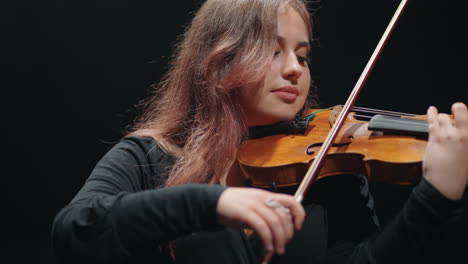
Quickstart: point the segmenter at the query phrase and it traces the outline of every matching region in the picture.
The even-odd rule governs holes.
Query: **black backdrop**
[[[54,214],[73,197],[95,164],[136,115],[133,106],[147,94],[150,84],[158,81],[164,71],[176,39],[190,19],[200,0],[180,1],[127,1],[121,0],[85,1],[7,1],[0,3],[2,71],[3,145],[6,149],[3,160],[3,193],[7,193],[2,204],[2,232],[6,245],[3,249],[20,263],[29,258],[46,263],[53,263],[50,247],[50,229]],[[466,58],[464,35],[466,24],[461,1],[414,0],[410,2],[358,100],[357,105],[381,109],[423,114],[431,103],[446,113],[454,101],[468,102],[465,80]],[[319,86],[319,95],[324,107],[343,103],[353,87],[398,4],[398,0],[372,1],[323,0],[312,5],[318,9],[314,17],[316,39],[312,59],[312,73]],[[394,188],[390,194],[376,193],[383,213],[390,216],[406,197],[406,188]]]

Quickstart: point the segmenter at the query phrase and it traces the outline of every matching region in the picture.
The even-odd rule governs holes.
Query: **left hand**
[[[462,103],[456,103],[452,105],[452,112],[454,119],[454,124],[447,114],[438,113],[437,109],[433,105],[429,108],[427,113],[429,129],[429,138],[423,161],[423,174],[426,179],[446,197],[453,200],[457,200],[461,198],[468,183],[468,113],[467,106]]]

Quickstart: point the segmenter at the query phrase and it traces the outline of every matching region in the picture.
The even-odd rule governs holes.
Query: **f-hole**
[[[320,147],[324,144],[322,143],[314,143],[316,144],[309,145],[306,150],[306,154],[308,155],[312,155],[316,153],[314,152],[316,151],[312,150],[318,147]],[[347,145],[351,144],[353,138],[352,136],[348,139],[352,140],[350,142],[342,143],[334,143],[333,142],[332,147],[340,147],[349,146]]]

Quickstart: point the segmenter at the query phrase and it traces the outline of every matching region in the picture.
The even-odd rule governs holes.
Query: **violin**
[[[341,128],[328,152],[325,161],[316,179],[339,174],[362,174],[367,176],[370,181],[392,184],[411,185],[418,182],[422,173],[422,162],[427,142],[427,122],[424,115],[413,115],[391,112],[377,111],[369,121],[358,119],[357,111],[349,114]],[[314,118],[303,135],[291,134],[281,134],[246,141],[241,145],[238,156],[238,160],[244,173],[248,177],[249,185],[266,189],[274,187],[290,187],[299,185],[330,131],[332,126],[336,121],[336,114],[342,110],[338,106],[331,109],[312,109],[303,114],[316,113]]]
[[[377,178],[385,182],[414,183],[421,174],[421,163],[425,147],[425,141],[413,138],[403,137],[397,142],[394,137],[387,138],[372,132],[370,134],[362,123],[348,121],[348,127],[344,121],[353,117],[351,111],[383,48],[407,4],[407,0],[402,0],[377,45],[346,102],[329,129],[319,124],[320,117],[314,123],[308,134],[312,138],[296,136],[272,136],[261,141],[257,140],[249,141],[241,145],[238,157],[239,164],[253,185],[263,186],[271,184],[271,175],[273,175],[275,184],[286,185],[294,185],[300,183],[293,197],[300,203],[313,182],[325,175],[331,175],[345,173],[365,173],[370,179]],[[375,146],[373,148],[370,142],[379,142],[380,154]],[[405,148],[407,154],[391,151]],[[323,137],[323,130],[327,137]],[[395,166],[391,164],[398,164],[401,166]],[[344,130],[339,132],[343,126]]]

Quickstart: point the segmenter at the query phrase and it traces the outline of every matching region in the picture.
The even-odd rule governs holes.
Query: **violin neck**
[[[368,130],[378,131],[382,131],[386,134],[401,134],[419,136],[428,137],[428,124],[426,120],[419,120],[408,118],[403,118],[399,117],[382,115],[379,114],[372,117],[368,125]]]

